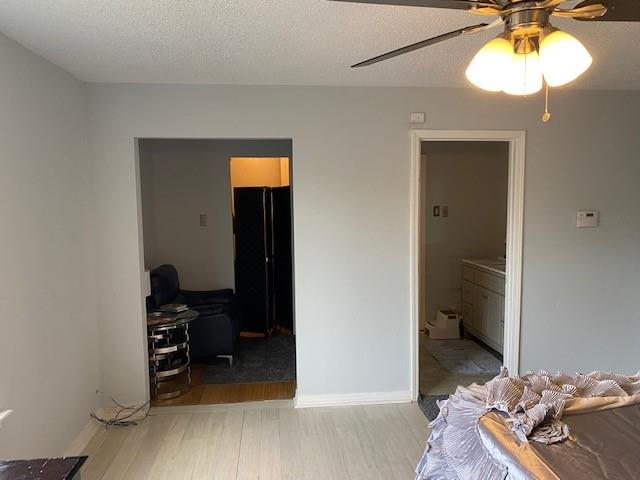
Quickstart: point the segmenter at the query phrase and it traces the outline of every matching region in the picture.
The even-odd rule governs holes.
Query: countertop
[[[462,262],[470,265],[476,268],[500,275],[504,277],[505,275],[505,268],[506,264],[505,260],[499,259],[463,259]]]

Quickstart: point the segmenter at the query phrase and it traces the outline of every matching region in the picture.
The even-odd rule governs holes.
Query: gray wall
[[[424,230],[421,240],[423,260],[422,318],[421,325],[427,320],[433,320],[438,309],[461,308],[461,258],[496,258],[504,255],[505,249],[507,210],[509,144],[505,142],[422,142],[422,159],[421,168],[423,181],[421,226]],[[433,217],[433,205],[448,205],[448,217]]]
[[[0,78],[0,162],[0,210],[4,228],[0,238],[3,272],[0,288],[1,339],[0,406],[17,410],[2,427],[0,457],[58,455],[87,421],[87,414],[96,404],[95,388],[101,388],[126,403],[145,399],[148,393],[141,277],[143,254],[136,137],[219,138],[293,138],[294,221],[299,395],[408,391],[410,383],[409,256],[409,112],[426,111],[428,129],[526,129],[527,157],[521,367],[587,371],[595,368],[631,372],[637,370],[637,339],[640,332],[640,308],[636,298],[640,282],[640,193],[639,130],[640,92],[554,90],[552,123],[540,123],[541,98],[521,99],[468,90],[432,89],[123,85],[89,85],[88,119],[85,85],[6,38],[0,37],[3,72]],[[575,210],[585,208],[601,210],[601,228],[576,230]]]
[[[640,332],[640,307],[636,299],[640,278],[640,195],[639,128],[640,92],[576,91],[562,88],[553,92],[553,120],[548,125],[540,122],[542,99],[499,96],[473,90],[372,88],[256,87],[141,85],[91,85],[90,90],[91,129],[94,167],[98,179],[96,216],[100,219],[98,282],[100,290],[109,290],[117,300],[99,303],[105,387],[124,400],[144,398],[146,378],[139,279],[140,257],[136,197],[134,137],[293,138],[294,184],[295,273],[299,395],[410,390],[409,250],[410,170],[409,114],[413,111],[426,111],[428,129],[520,129],[527,130],[521,369],[542,368],[584,371],[597,368],[620,371],[637,371],[637,339]],[[575,211],[582,208],[600,208],[603,223],[599,229],[576,230]]]
[[[164,263],[174,264],[178,270],[182,287],[189,289],[203,289],[234,288],[233,242],[229,159],[233,156],[258,156],[291,157],[291,142],[287,140],[170,140],[148,139],[140,141],[140,168],[145,266],[152,269]],[[208,214],[208,225],[201,228],[199,221],[199,214]]]
[[[0,410],[11,407],[16,412],[5,421],[0,431],[0,458],[32,457],[61,455],[72,440],[89,421],[88,413],[97,405],[96,389],[99,385],[99,377],[93,239],[92,182],[87,139],[87,94],[85,85],[61,70],[0,34],[0,172],[0,217],[2,224],[0,239],[0,326]]]

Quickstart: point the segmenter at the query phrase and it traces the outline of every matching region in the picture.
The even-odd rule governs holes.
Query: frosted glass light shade
[[[591,66],[593,59],[583,44],[570,34],[557,30],[544,37],[540,45],[540,60],[544,77],[550,87],[556,87],[567,84],[580,76]]]
[[[469,65],[466,71],[466,77],[474,85],[487,91],[498,92],[502,90],[504,85],[505,73],[510,63],[513,52],[513,48],[510,42],[503,38],[499,37],[488,42],[475,56]]]
[[[511,95],[530,95],[536,93],[542,89],[543,83],[543,77],[539,55],[536,51],[526,54],[512,54],[505,78],[505,83],[503,89],[504,92]]]

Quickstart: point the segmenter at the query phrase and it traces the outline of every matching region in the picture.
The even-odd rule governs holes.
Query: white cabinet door
[[[486,329],[485,333],[489,339],[497,344],[501,344],[502,340],[502,316],[501,309],[503,298],[502,296],[490,290],[486,290],[487,301],[488,305],[487,306]]]
[[[504,328],[505,310],[505,306],[504,297],[501,297],[500,310],[500,342],[499,342],[501,349],[504,345]]]
[[[476,285],[474,289],[473,310],[473,327],[480,333],[496,344],[500,344],[501,340],[501,317],[501,311],[502,297],[498,294],[485,288]]]
[[[504,292],[505,282],[504,277],[488,272],[478,270],[468,265],[463,264],[462,301],[463,322],[472,334],[493,348],[501,352],[504,342]]]
[[[473,308],[471,304],[465,302],[462,307],[463,323],[465,326],[473,328]]]
[[[475,330],[484,335],[486,334],[486,322],[489,312],[489,297],[488,295],[489,291],[476,285],[474,286],[473,305],[473,311],[472,326]]]
[[[473,283],[470,282],[466,280],[463,280],[462,289],[462,298],[463,302],[467,303],[472,304],[473,300]]]

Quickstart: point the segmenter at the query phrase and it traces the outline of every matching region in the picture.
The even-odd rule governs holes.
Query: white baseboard
[[[73,441],[69,445],[65,451],[63,456],[77,456],[81,455],[87,445],[101,426],[95,420],[91,419],[89,421],[82,429]]]
[[[390,391],[388,392],[375,392],[363,393],[341,394],[313,395],[297,395],[294,399],[294,404],[296,408],[326,407],[360,405],[390,404],[399,403],[411,403],[411,393],[408,391]]]

